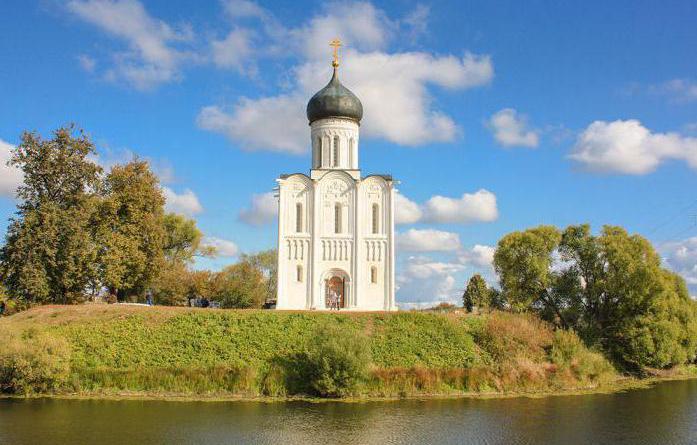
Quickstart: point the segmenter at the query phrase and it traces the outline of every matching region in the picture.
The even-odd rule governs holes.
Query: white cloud
[[[414,40],[419,36],[426,33],[428,25],[428,21],[430,13],[430,9],[427,5],[419,4],[401,20],[402,24],[409,28],[409,34],[412,40]]]
[[[493,261],[495,252],[495,248],[491,246],[477,244],[469,250],[464,250],[459,253],[458,258],[463,264],[476,266],[480,268],[491,269],[493,266]]]
[[[189,41],[193,38],[189,28],[176,29],[163,21],[151,16],[138,0],[72,0],[67,3],[68,10],[85,21],[99,28],[105,32],[126,42],[128,50],[114,54],[114,67],[105,73],[106,79],[124,80],[141,90],[151,89],[161,83],[177,80],[180,76],[180,65],[192,55],[176,48],[177,43]]]
[[[463,264],[435,261],[427,256],[409,257],[401,272],[397,274],[396,280],[398,285],[397,295],[400,303],[413,302],[427,302],[431,303],[444,301],[453,302],[459,300],[460,288],[456,286],[457,280],[454,275],[464,269]]]
[[[7,165],[7,163],[11,158],[14,145],[8,143],[0,139],[0,196],[11,198],[14,198],[18,187],[23,183],[23,175],[20,169],[16,167]]]
[[[580,134],[572,151],[570,158],[582,165],[585,169],[595,172],[618,173],[639,175],[648,173],[656,169],[662,161],[669,159],[685,160],[692,168],[697,169],[697,138],[686,137],[676,133],[653,133],[642,125],[638,120],[618,120],[612,122],[596,121],[591,124]]]
[[[273,192],[269,192],[262,194],[254,194],[252,197],[251,206],[250,208],[241,210],[239,214],[239,219],[244,222],[251,225],[263,225],[274,221],[278,213],[278,201]]]
[[[465,193],[459,198],[453,198],[436,195],[432,197],[422,205],[410,200],[399,193],[395,194],[395,216],[396,224],[411,224],[419,222],[440,223],[452,223],[465,224],[477,222],[491,222],[498,218],[497,198],[495,194],[485,189],[481,189],[473,193]]]
[[[668,96],[674,100],[680,102],[688,102],[697,101],[697,81],[686,79],[673,79],[663,83],[649,87],[649,91],[653,93]]]
[[[220,133],[232,141],[240,143],[242,149],[249,150],[269,149],[273,151],[300,154],[305,152],[309,135],[306,119],[302,113],[303,108],[302,101],[297,98],[289,96],[279,96],[254,100],[242,98],[229,114],[217,106],[207,106],[202,109],[197,118],[197,123],[200,128]]]
[[[537,131],[528,128],[527,118],[511,108],[507,108],[499,111],[492,116],[488,122],[488,127],[494,132],[494,137],[498,143],[506,147],[513,147],[517,146],[526,147],[537,147],[539,143],[539,136]]]
[[[181,194],[177,194],[175,191],[168,187],[163,187],[163,193],[166,200],[165,209],[169,212],[177,213],[186,215],[190,217],[203,212],[203,208],[196,195],[191,189],[185,189]]]
[[[215,65],[222,68],[233,68],[243,72],[246,63],[249,59],[253,52],[252,43],[251,39],[252,35],[251,31],[241,28],[232,30],[223,40],[215,40],[211,42],[212,58]]]
[[[459,235],[455,233],[429,229],[419,230],[415,229],[411,229],[405,232],[397,234],[396,238],[397,248],[406,251],[422,252],[435,251],[452,251],[460,249],[461,245]]]
[[[330,54],[327,42],[339,34],[346,48],[342,55],[340,74],[343,82],[358,95],[363,103],[365,112],[362,129],[364,136],[384,139],[402,145],[413,146],[434,142],[448,142],[454,140],[460,131],[453,119],[435,107],[430,92],[432,85],[457,91],[487,84],[493,78],[493,66],[489,57],[467,53],[460,58],[453,55],[435,56],[425,52],[388,53],[386,49],[390,38],[398,31],[399,25],[369,3],[335,3],[323,13],[314,17],[304,26],[268,36],[267,53],[275,53],[268,48],[280,45],[300,52],[302,59],[298,65],[289,71],[291,76],[291,91],[277,96],[254,99],[245,98],[227,111],[215,105],[203,108],[198,118],[199,127],[224,134],[247,149],[280,151],[300,154],[309,149],[307,123],[304,113],[307,100],[328,82],[331,75]],[[270,112],[275,119],[269,119]]]
[[[488,222],[495,221],[498,217],[497,201],[495,194],[485,189],[481,189],[474,193],[465,193],[459,198],[451,198],[438,195],[432,197],[423,205],[424,221],[440,223],[455,223]]]
[[[396,24],[389,20],[385,13],[368,2],[334,2],[325,6],[324,11],[311,18],[308,23],[303,26],[287,31],[290,38],[289,44],[295,46],[303,53],[305,58],[317,60],[327,60],[328,50],[328,42],[340,35],[345,47],[355,48],[361,51],[371,51],[385,48],[391,35],[396,29]]]
[[[697,295],[697,236],[682,240],[665,243],[657,248],[663,256],[664,261],[669,268],[683,276],[688,284],[693,295]]]
[[[396,224],[410,224],[418,222],[422,216],[422,212],[418,204],[410,200],[400,193],[398,191],[394,196],[395,218]]]
[[[248,0],[226,0],[222,2],[224,11],[231,19],[246,18],[262,18],[266,16],[266,11],[256,3]]]
[[[216,256],[221,257],[235,257],[239,252],[239,248],[234,242],[220,238],[207,236],[203,239],[202,243],[204,247],[211,247],[215,249]]]
[[[87,72],[90,73],[94,72],[97,64],[95,59],[85,54],[82,54],[77,56],[78,61],[82,69]]]

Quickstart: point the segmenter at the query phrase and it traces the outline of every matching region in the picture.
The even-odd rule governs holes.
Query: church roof
[[[312,97],[308,103],[307,108],[307,116],[310,123],[320,119],[335,117],[352,119],[359,123],[363,114],[363,108],[361,103],[357,96],[339,82],[336,65],[333,75],[329,83]]]

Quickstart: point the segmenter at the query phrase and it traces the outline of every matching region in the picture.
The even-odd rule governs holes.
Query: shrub
[[[557,330],[554,335],[550,356],[552,363],[561,369],[560,376],[565,370],[569,370],[572,374],[574,379],[582,382],[599,383],[607,382],[611,380],[616,376],[616,372],[612,365],[605,358],[602,354],[587,349],[580,339],[573,331]]]
[[[68,381],[70,370],[70,348],[65,340],[31,330],[21,336],[9,333],[4,340],[5,344],[0,353],[0,392],[14,394],[43,393],[59,389]]]
[[[498,363],[515,360],[520,357],[525,357],[535,361],[540,361],[546,359],[546,351],[552,343],[553,333],[550,325],[542,321],[534,315],[526,314],[514,314],[502,312],[493,312],[479,328],[477,335],[480,346]]]
[[[371,360],[368,340],[363,333],[340,324],[324,325],[317,329],[305,355],[309,382],[314,393],[322,397],[343,397],[355,392],[359,384],[365,381]]]

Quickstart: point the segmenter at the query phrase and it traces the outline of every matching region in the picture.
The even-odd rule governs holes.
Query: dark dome
[[[311,98],[307,106],[307,118],[311,123],[317,120],[332,117],[348,118],[360,122],[363,114],[363,110],[361,102],[352,92],[342,85],[338,78],[337,71],[335,68],[332,78],[328,84]]]

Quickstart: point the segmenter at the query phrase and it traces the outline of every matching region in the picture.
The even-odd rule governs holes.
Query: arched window
[[[341,225],[342,221],[342,217],[341,212],[342,214],[341,204],[337,203],[336,202],[334,209],[334,223],[335,233],[338,234],[342,232],[342,228]]]
[[[374,234],[378,234],[379,232],[379,207],[377,203],[372,204],[372,233]]]
[[[335,167],[339,167],[340,161],[339,141],[339,137],[338,136],[334,136],[333,151],[333,166]]]
[[[377,268],[376,266],[372,266],[370,270],[371,283],[373,283],[373,284],[377,283]]]
[[[321,137],[317,137],[317,168],[322,168],[322,141]]]
[[[296,203],[296,232],[300,234],[303,230],[303,207],[302,203]]]
[[[348,150],[350,162],[349,168],[356,168],[355,165],[354,143],[354,139],[352,137],[349,141],[349,152]]]
[[[296,281],[298,282],[302,282],[303,280],[303,269],[302,265],[297,265],[296,272]]]

